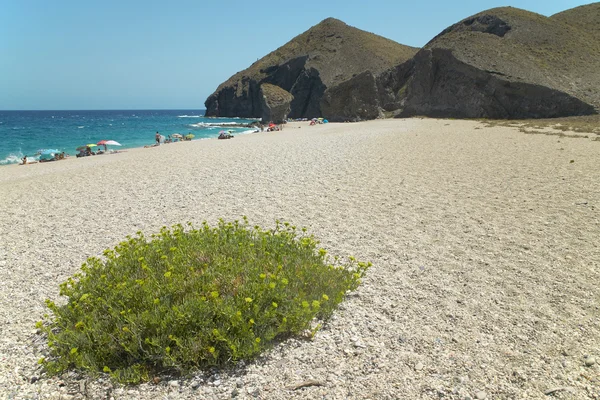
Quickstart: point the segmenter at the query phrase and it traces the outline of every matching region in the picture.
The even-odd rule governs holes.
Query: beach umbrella
[[[107,140],[102,140],[97,143],[98,146],[102,145],[106,145]]]
[[[224,130],[222,130],[218,132],[220,133],[218,134],[223,134],[228,133]]]
[[[105,141],[104,145],[110,145],[119,146],[123,146],[120,143],[113,140],[109,140]]]
[[[43,149],[39,151],[39,154],[44,155],[53,155],[57,153],[60,153],[60,151],[56,149]]]
[[[91,147],[95,147],[98,145],[91,143],[93,144],[88,144],[85,146]]]
[[[183,136],[182,135],[178,133],[175,133],[171,135],[174,138],[176,138],[181,139]]]
[[[191,134],[186,135],[185,138],[188,139],[192,139],[196,136],[194,135],[190,133]]]

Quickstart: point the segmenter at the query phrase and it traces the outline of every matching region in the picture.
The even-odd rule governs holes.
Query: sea
[[[39,154],[45,149],[54,149],[70,155],[76,155],[76,148],[89,144],[94,144],[102,140],[114,140],[122,146],[108,146],[112,150],[120,150],[154,144],[156,131],[165,137],[177,133],[182,135],[193,134],[195,140],[217,137],[221,130],[231,130],[233,135],[252,133],[256,130],[238,125],[246,125],[256,120],[229,118],[204,118],[205,110],[78,110],[74,111],[62,110],[60,111],[0,111],[0,165],[20,163],[23,156],[27,156],[30,161],[39,158]]]

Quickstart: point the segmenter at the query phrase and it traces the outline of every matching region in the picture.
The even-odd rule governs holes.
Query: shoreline
[[[205,137],[191,140],[187,141],[181,141],[170,143],[161,143],[160,146],[149,145],[133,147],[124,147],[121,151],[121,147],[113,152],[98,154],[91,156],[81,157],[77,157],[65,152],[67,155],[67,157],[61,160],[47,161],[41,162],[37,161],[33,162],[28,162],[27,165],[54,163],[60,161],[64,161],[72,159],[81,159],[91,157],[110,155],[114,155],[134,150],[145,149],[173,144],[182,143],[189,143],[199,141],[218,139],[216,135],[215,137]],[[234,137],[242,136],[260,133],[273,133],[264,131],[260,132],[255,132],[245,131],[243,132],[237,132]],[[21,163],[9,163],[5,164],[0,164],[0,168],[10,166],[25,166]],[[228,125],[224,125],[224,127],[228,127]],[[240,125],[235,127],[241,127]]]
[[[600,162],[600,143],[587,139],[521,133],[516,127],[485,126],[483,122],[424,119],[396,119],[297,127],[287,124],[283,131],[241,135],[232,140],[195,140],[182,145],[132,149],[112,157],[86,157],[76,162],[52,162],[42,168],[1,168],[0,200],[5,206],[0,215],[0,273],[4,279],[0,298],[0,397],[14,398],[82,396],[82,381],[88,396],[145,399],[231,398],[234,392],[238,399],[362,398],[541,398],[553,388],[567,387],[574,398],[593,398],[597,393],[598,366],[600,339],[596,282],[600,281],[598,233],[600,184],[593,173]],[[270,228],[277,218],[309,229],[329,252],[374,263],[358,290],[347,298],[312,340],[290,339],[278,344],[259,358],[229,370],[200,372],[186,379],[166,377],[160,382],[131,387],[112,386],[107,380],[83,378],[76,373],[50,379],[42,375],[37,362],[45,350],[44,339],[35,332],[35,323],[45,312],[44,299],[58,300],[58,285],[78,271],[82,262],[141,230],[148,236],[163,227],[179,223],[238,219],[245,214],[251,223]],[[295,390],[289,388],[312,379],[324,384]]]

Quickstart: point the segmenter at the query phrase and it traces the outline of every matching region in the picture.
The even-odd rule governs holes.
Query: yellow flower
[[[253,300],[252,298],[248,297],[246,297],[245,300],[247,303],[251,303]]]

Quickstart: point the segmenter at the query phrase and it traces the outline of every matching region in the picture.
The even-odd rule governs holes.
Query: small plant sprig
[[[105,250],[103,258],[91,257],[81,266],[81,271],[60,285],[60,295],[67,298],[66,304],[60,306],[49,300],[45,301],[52,314],[36,325],[48,335],[49,358],[40,360],[50,374],[59,374],[69,369],[83,370],[92,374],[107,373],[121,383],[138,383],[150,379],[153,374],[168,371],[182,374],[194,369],[230,363],[255,357],[277,339],[299,334],[308,328],[314,318],[326,319],[344,298],[347,291],[356,289],[370,264],[356,261],[352,256],[343,264],[338,257],[330,258],[325,250],[318,248],[318,241],[303,228],[299,233],[295,226],[277,221],[275,229],[263,230],[258,226],[250,227],[245,216],[242,221],[226,222],[221,219],[216,227],[210,227],[205,221],[198,230],[191,226],[174,225],[171,229],[165,227],[148,239],[140,232],[117,245],[113,250]]]

